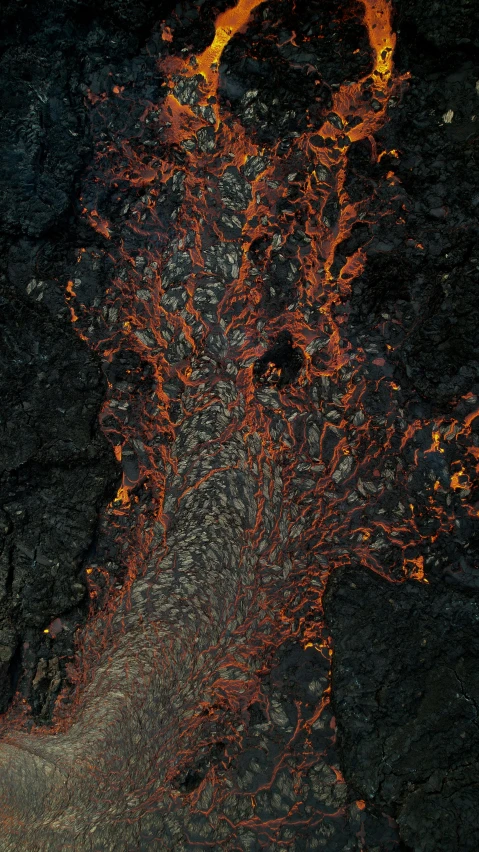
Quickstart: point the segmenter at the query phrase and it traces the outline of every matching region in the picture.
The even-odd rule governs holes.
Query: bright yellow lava
[[[201,54],[197,58],[198,65],[196,69],[210,84],[218,69],[212,66],[217,66],[222,53],[230,39],[246,25],[253,9],[260,5],[265,0],[240,0],[237,6],[227,10],[217,17],[215,27],[215,36],[211,45]]]
[[[383,84],[386,84],[392,72],[393,54],[396,42],[396,37],[391,28],[391,12],[389,4],[386,0],[362,0],[364,7],[364,21],[368,31],[370,44],[374,54],[374,75],[382,79]]]

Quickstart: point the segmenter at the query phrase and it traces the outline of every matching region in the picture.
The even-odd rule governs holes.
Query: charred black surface
[[[254,374],[257,381],[261,383],[272,384],[282,387],[294,381],[298,376],[304,361],[301,350],[293,345],[291,334],[287,332],[282,332],[273,344],[262,357],[257,360],[254,366]]]
[[[292,4],[288,2],[268,2],[262,5],[247,34],[238,36],[226,49],[222,58],[222,81],[220,92],[232,110],[262,143],[272,143],[281,140],[285,143],[305,128],[308,120],[321,125],[331,105],[331,88],[348,79],[356,79],[366,73],[371,64],[371,60],[366,30],[362,25],[359,4],[348,2],[320,2],[314,0],[307,4]],[[317,38],[322,40],[320,57],[312,41]]]
[[[477,624],[479,612],[477,592],[467,595],[436,582],[429,586],[408,583],[398,588],[356,566],[337,572],[330,582],[326,600],[326,616],[334,639],[333,702],[338,724],[345,773],[359,795],[377,807],[387,808],[398,821],[404,841],[417,852],[451,852],[455,849],[473,852],[477,844],[477,813],[479,802],[479,788],[474,770],[479,756],[479,734],[477,720],[479,685],[477,662],[479,639]]]
[[[91,155],[91,135],[87,116],[86,93],[103,91],[125,59],[136,53],[146,28],[149,32],[155,14],[148,4],[60,2],[47,3],[2,3],[0,76],[3,99],[0,120],[0,212],[3,227],[0,238],[1,366],[2,425],[0,491],[2,530],[0,582],[0,710],[4,712],[17,685],[30,702],[35,716],[47,720],[65,677],[65,663],[72,654],[75,631],[86,619],[88,603],[84,570],[86,556],[94,554],[98,511],[119,487],[118,472],[110,446],[99,429],[98,414],[107,387],[97,360],[75,334],[64,294],[78,245],[92,245],[92,232],[78,223],[78,176]],[[119,567],[108,553],[107,568],[113,575]]]
[[[1,297],[0,346],[2,442],[0,456],[0,498],[4,523],[2,531],[2,616],[1,639],[3,658],[2,707],[4,711],[18,680],[37,713],[47,714],[64,676],[64,662],[59,659],[73,653],[74,628],[86,617],[86,592],[83,559],[91,547],[99,508],[111,493],[116,473],[109,450],[97,427],[97,415],[105,390],[98,365],[65,323],[52,317],[45,309],[22,300],[14,293],[3,290]],[[60,618],[53,629],[54,640],[44,632],[52,621]],[[48,665],[49,676],[42,670]]]
[[[393,212],[372,227],[356,226],[346,251],[364,244],[368,258],[364,274],[353,284],[351,327],[385,349],[385,369],[394,370],[411,412],[451,415],[460,396],[479,391],[477,336],[479,327],[478,156],[478,119],[477,6],[463,1],[451,7],[425,2],[397,1],[398,65],[413,73],[400,102],[390,112],[390,122],[379,135],[378,155],[363,142],[357,145],[350,160],[349,185],[354,192],[375,191],[381,174],[389,171],[401,178],[390,193],[395,196]],[[393,586],[357,567],[346,568],[331,578],[326,601],[326,613],[334,644],[333,697],[344,770],[359,795],[373,806],[386,807],[399,822],[401,839],[416,852],[447,852],[476,849],[478,785],[473,770],[479,747],[477,723],[477,611],[478,571],[477,524],[464,517],[450,536],[440,535],[427,562],[430,586]],[[425,534],[433,534],[434,521],[421,509]],[[441,460],[431,455],[428,465],[440,477]],[[419,502],[421,472],[419,468],[414,486]],[[382,152],[395,149],[400,157]]]
[[[401,100],[390,112],[391,122],[378,134],[379,146],[376,154],[364,143],[358,144],[350,163],[349,181],[359,194],[368,188],[374,192],[380,176],[390,172],[394,202],[393,210],[363,235],[358,229],[346,248],[348,253],[355,240],[365,246],[368,260],[364,275],[353,284],[352,308],[354,321],[370,329],[384,320],[382,336],[394,345],[391,360],[401,381],[444,412],[457,398],[478,387],[479,369],[476,340],[479,321],[479,249],[478,226],[479,196],[479,134],[477,36],[473,25],[478,13],[475,4],[459,3],[447,10],[439,4],[397,2],[398,58],[400,70],[412,72]]]

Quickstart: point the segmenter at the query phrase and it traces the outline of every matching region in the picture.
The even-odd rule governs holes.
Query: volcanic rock
[[[479,789],[475,769],[479,755],[478,707],[479,703],[479,676],[477,671],[479,602],[476,594],[465,594],[438,583],[427,585],[408,582],[398,586],[360,568],[346,567],[332,575],[325,599],[325,611],[334,646],[332,690],[343,769],[359,797],[388,812],[397,819],[403,841],[416,852],[451,852],[454,848],[473,852],[477,845],[477,812],[479,805]]]

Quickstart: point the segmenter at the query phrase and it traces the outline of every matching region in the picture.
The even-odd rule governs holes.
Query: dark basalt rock
[[[259,383],[274,384],[281,387],[293,382],[297,377],[303,365],[304,360],[301,350],[293,345],[292,335],[288,332],[281,332],[265,354],[254,363],[254,377]]]
[[[378,135],[380,161],[365,142],[353,146],[347,184],[353,197],[360,197],[367,184],[373,192],[382,174],[394,182],[394,198],[391,210],[390,196],[378,197],[379,204],[387,205],[386,215],[373,226],[372,234],[359,225],[339,252],[347,254],[361,243],[369,257],[364,273],[352,284],[352,322],[371,334],[374,316],[377,324],[389,319],[384,334],[395,343],[393,357],[399,382],[443,411],[450,410],[450,404],[473,389],[479,380],[479,363],[477,355],[479,242],[478,237],[479,170],[479,136],[477,123],[479,64],[474,49],[476,4],[459,3],[450,8],[434,3],[413,3],[396,2],[396,23],[398,30],[398,69],[411,75],[396,106],[390,110],[390,122]]]
[[[106,387],[98,362],[74,332],[64,293],[77,245],[91,244],[91,232],[81,225],[75,230],[79,172],[92,153],[85,98],[86,91],[111,82],[110,72],[139,44],[132,4],[94,4],[58,1],[51,4],[8,2],[1,5],[0,66],[2,105],[0,117],[0,213],[2,220],[0,245],[0,390],[2,398],[0,464],[0,713],[6,709],[17,685],[31,704],[35,716],[47,719],[65,676],[65,662],[73,652],[74,630],[86,620],[88,605],[84,569],[85,556],[93,554],[99,510],[118,488],[118,472],[111,449],[96,422]],[[134,4],[144,26],[144,8]]]
[[[393,585],[361,568],[347,567],[332,575],[325,598],[326,617],[334,642],[332,692],[344,772],[359,796],[396,817],[404,842],[417,852],[452,852],[453,848],[473,852],[477,847],[477,812],[479,805],[479,786],[475,772],[479,755],[478,707],[479,703],[479,675],[477,670],[479,601],[476,594],[453,591],[442,583]]]
[[[87,603],[83,561],[92,544],[99,508],[112,492],[117,475],[112,452],[97,423],[98,410],[104,396],[105,386],[98,364],[67,323],[56,320],[43,308],[31,304],[3,288],[0,292],[0,392],[2,400],[0,423],[2,438],[0,450],[0,503],[2,508],[0,596],[1,604],[0,637],[2,664],[0,678],[0,712],[5,710],[19,679],[24,694],[30,698],[36,711],[45,714],[61,684],[58,667],[47,669],[52,659],[73,652],[73,630],[86,614]],[[60,617],[58,632],[44,633],[53,620]]]
[[[395,5],[399,14],[398,26],[405,41],[412,42],[429,50],[434,49],[441,53],[443,58],[450,52],[471,52],[479,46],[478,34],[479,30],[479,10],[474,0],[458,0],[453,4],[447,5],[431,0],[423,0],[419,2],[415,0],[395,0]]]
[[[293,4],[285,0],[263,3],[245,34],[239,34],[227,47],[222,58],[222,79],[220,93],[235,114],[255,137],[267,144],[290,137],[305,129],[308,120],[320,127],[331,105],[331,86],[367,73],[371,60],[366,31],[361,22],[361,5],[347,0]],[[320,60],[311,46],[311,36],[313,32],[322,38],[322,50]],[[295,35],[292,39],[287,36],[292,31]],[[250,56],[252,44],[255,56]]]

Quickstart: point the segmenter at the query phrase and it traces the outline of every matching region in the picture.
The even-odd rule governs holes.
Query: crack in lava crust
[[[384,377],[385,413],[379,422],[367,415],[366,392],[371,390],[367,354],[346,340],[338,308],[366,260],[361,247],[333,272],[336,249],[366,212],[369,200],[352,203],[344,186],[349,146],[371,136],[384,123],[389,99],[399,90],[391,68],[395,42],[387,0],[362,0],[373,62],[368,77],[339,87],[324,123],[295,136],[287,153],[259,149],[230,114],[219,115],[218,62],[229,39],[244,26],[260,0],[239,0],[238,5],[219,16],[213,45],[191,61],[172,56],[160,64],[169,74],[169,91],[162,106],[147,104],[140,121],[156,128],[164,154],[161,159],[140,142],[100,143],[95,175],[85,190],[85,214],[109,245],[115,269],[104,306],[88,306],[82,298],[82,270],[99,260],[89,250],[80,251],[77,275],[66,289],[78,333],[111,364],[123,351],[136,352],[154,384],[133,398],[128,382],[113,384],[101,418],[119,459],[125,463],[125,480],[107,515],[127,541],[128,576],[122,590],[111,593],[108,608],[91,620],[83,645],[75,705],[58,716],[56,733],[26,734],[9,726],[0,747],[2,809],[0,823],[1,849],[187,849],[190,808],[221,815],[218,845],[231,849],[235,830],[259,826],[253,810],[241,819],[227,814],[226,800],[231,791],[226,760],[221,773],[213,768],[193,794],[181,794],[178,781],[204,747],[222,739],[230,762],[241,745],[241,722],[260,693],[260,672],[268,653],[291,635],[329,657],[330,651],[321,623],[321,598],[330,570],[354,558],[398,583],[407,577],[425,579],[414,512],[386,515],[381,508],[388,478],[406,498],[406,474],[394,466],[399,435],[404,447],[418,431],[431,430],[431,453],[442,441],[441,424],[398,424],[393,382]],[[288,309],[273,317],[262,306],[263,277],[281,246],[295,246],[291,262],[294,295]],[[121,224],[110,222],[86,197],[99,186],[142,190],[135,203],[126,207]],[[290,384],[274,360],[263,369],[265,354],[281,340],[290,340],[299,376]],[[319,721],[330,695],[327,685],[311,718],[299,716],[290,741]],[[270,244],[258,267],[250,247],[260,238]],[[318,387],[332,403],[325,417],[318,417]],[[312,752],[303,756],[297,781],[318,760]],[[288,216],[279,210],[291,187],[298,188]],[[380,553],[386,541],[394,541],[394,560],[387,564]],[[327,217],[327,202],[334,197],[339,211],[334,223]],[[449,530],[452,516],[437,508],[438,524]],[[272,839],[283,822],[279,819],[265,826]],[[344,785],[338,770],[333,771],[330,788]],[[127,251],[129,233],[142,249]],[[200,797],[214,780],[209,805]],[[471,423],[463,422],[454,434],[466,434]],[[165,214],[165,198],[172,197],[175,207]],[[306,824],[321,822],[321,808]]]

